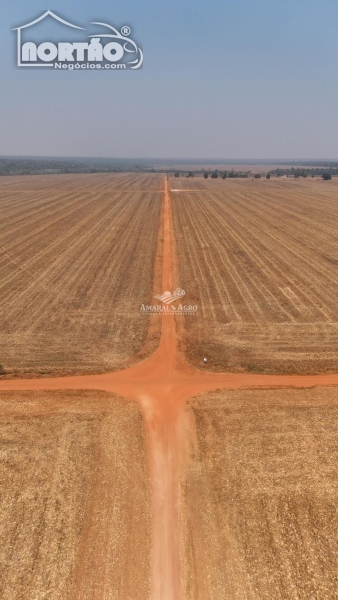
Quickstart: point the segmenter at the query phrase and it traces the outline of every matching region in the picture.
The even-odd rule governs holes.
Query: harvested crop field
[[[337,472],[338,388],[314,388],[305,390],[286,389],[221,392],[201,395],[190,402],[191,419],[196,426],[196,436],[191,447],[191,457],[182,486],[185,519],[184,534],[187,589],[186,600],[235,600],[284,600],[296,598],[300,600],[333,600],[337,598],[338,578],[338,476]]]
[[[186,292],[185,303],[198,305],[197,314],[192,318],[186,317],[181,331],[182,345],[190,362],[200,366],[203,356],[209,357],[208,368],[217,371],[227,370],[236,371],[307,373],[338,371],[338,181],[304,180],[195,180],[186,178],[182,180],[170,180],[171,189],[180,190],[171,193],[179,277],[178,283]]]
[[[61,600],[102,600],[113,598],[148,600],[150,593],[150,497],[142,419],[135,404],[103,392],[0,392],[0,467],[1,489],[0,530],[0,597],[4,600],[16,600],[20,598]]]
[[[140,304],[151,302],[154,282],[154,269],[156,254],[161,273],[159,235],[162,200],[163,176],[156,175],[109,174],[95,175],[59,175],[20,177],[3,177],[0,181],[0,208],[2,218],[0,228],[0,317],[1,321],[0,360],[8,376],[52,375],[80,372],[94,372],[112,370],[124,365],[143,348],[145,355],[155,349],[159,338],[160,322],[152,328],[152,338],[144,350],[150,323],[149,318],[140,314]]]

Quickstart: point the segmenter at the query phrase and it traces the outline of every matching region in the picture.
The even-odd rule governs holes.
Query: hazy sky
[[[14,0],[10,3],[1,0],[0,43],[0,155],[220,158],[338,158],[338,0],[180,0],[136,0],[56,1],[51,7],[37,0]],[[139,71],[74,72],[39,69],[19,69],[15,67],[15,34],[10,30],[40,16],[47,8],[53,10],[67,20],[85,27],[92,21],[102,20],[118,27],[129,25],[144,51],[144,68]]]

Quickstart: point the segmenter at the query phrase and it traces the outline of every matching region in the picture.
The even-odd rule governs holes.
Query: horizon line
[[[160,161],[180,161],[217,162],[221,163],[234,162],[232,163],[241,162],[245,164],[249,164],[252,162],[264,164],[265,163],[271,163],[275,164],[279,162],[284,162],[288,161],[297,162],[297,161],[302,162],[306,161],[311,162],[325,161],[330,162],[334,162],[338,161],[338,158],[317,157],[313,158],[306,157],[254,158],[241,158],[237,157],[233,158],[225,158],[213,157],[209,158],[191,157],[153,157],[149,156],[143,157],[131,156],[133,157],[119,156],[94,156],[88,155],[84,156],[76,155],[31,155],[13,154],[11,155],[0,155],[0,159],[77,159],[112,160],[119,160]]]

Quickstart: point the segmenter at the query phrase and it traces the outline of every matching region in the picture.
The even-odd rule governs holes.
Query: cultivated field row
[[[336,225],[338,217],[337,184],[325,187],[324,182],[281,182],[198,182],[198,191],[172,192],[172,198],[181,287],[185,289],[190,303],[196,303],[199,307],[197,318],[186,322],[187,333],[184,341],[190,360],[197,361],[206,353],[210,356],[212,368],[286,371],[337,370],[338,348],[338,230]]]
[[[101,600],[105,598],[130,598],[144,600],[150,595],[150,492],[146,467],[145,444],[142,420],[138,409],[134,403],[103,392],[74,391],[70,392],[2,392],[0,399],[0,474],[1,484],[0,517],[0,595],[2,600],[15,600],[19,598],[65,600]]]
[[[191,458],[182,487],[182,501],[185,526],[186,600],[245,600],[279,600],[283,599],[314,600],[334,600],[337,596],[337,547],[338,513],[337,442],[338,394],[337,388],[316,388],[304,390],[281,389],[269,390],[222,391],[201,395],[190,402],[191,419],[196,428],[196,434],[191,443]]]
[[[0,229],[0,313],[2,334],[0,341],[0,361],[8,374],[23,373],[54,373],[72,371],[112,370],[138,352],[144,343],[149,325],[148,318],[140,315],[140,305],[151,302],[162,201],[163,178],[159,176],[143,176],[124,175],[54,176],[22,178],[3,178],[0,182],[0,203],[2,218]]]
[[[101,190],[105,189],[109,192],[113,183],[115,190],[122,190],[127,191],[132,190],[159,191],[163,190],[163,175],[146,174],[142,173],[137,174],[131,173],[109,174],[87,174],[51,175],[16,176],[1,177],[0,182],[0,190],[3,191],[7,190],[12,192],[14,199],[15,190],[22,190],[27,191],[63,189],[66,183],[68,190],[82,190],[88,184],[91,188],[97,185]]]

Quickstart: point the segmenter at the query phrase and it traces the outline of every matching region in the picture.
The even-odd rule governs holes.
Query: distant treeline
[[[222,172],[222,175],[224,179],[226,177],[231,178],[247,178],[251,173],[251,171],[246,172],[238,171],[230,170],[232,171],[226,171]]]
[[[276,161],[277,164],[283,165],[287,165],[301,167],[319,168],[334,169],[338,169],[338,161],[319,160],[305,161],[299,160],[301,161],[291,161],[287,162],[281,161]],[[271,163],[267,163],[265,164],[269,164]]]
[[[210,178],[208,177],[215,178],[220,178],[224,179],[229,178],[248,178],[252,171],[243,172],[245,171],[233,171],[235,170],[227,171],[220,171],[216,169],[212,171],[187,171],[175,172],[175,177],[180,177],[180,175],[188,177],[194,177],[196,172],[203,174],[205,179]],[[173,171],[167,171],[168,173]]]
[[[280,169],[280,168],[272,170],[269,173],[278,177],[285,176],[291,176],[296,178],[300,177],[317,176],[321,176],[327,173],[333,175],[338,175],[338,163],[337,166],[328,168],[321,167],[313,168],[294,168],[294,167],[286,169]]]
[[[160,165],[165,160],[145,159],[90,158],[82,157],[66,158],[60,157],[0,157],[0,176],[9,175],[58,174],[105,173],[128,172],[148,172],[177,174],[177,168]],[[309,166],[299,161],[294,167],[290,161],[288,167],[286,163],[279,162],[286,167],[274,169],[268,172],[272,175],[301,177],[314,176],[321,176],[326,173],[333,175],[338,175],[338,162],[330,162],[326,161],[316,162],[309,162]],[[178,172],[183,176],[191,176],[195,173],[210,177],[231,178],[245,178],[255,175],[250,171],[244,171],[231,169],[226,171],[206,169],[207,160],[205,166],[194,171],[183,168]]]
[[[0,158],[0,176],[11,175],[52,174],[102,173],[119,172],[127,172],[134,171],[138,172],[146,170],[144,165],[135,164],[132,160],[96,159],[61,159],[53,158],[49,159],[31,158]]]

